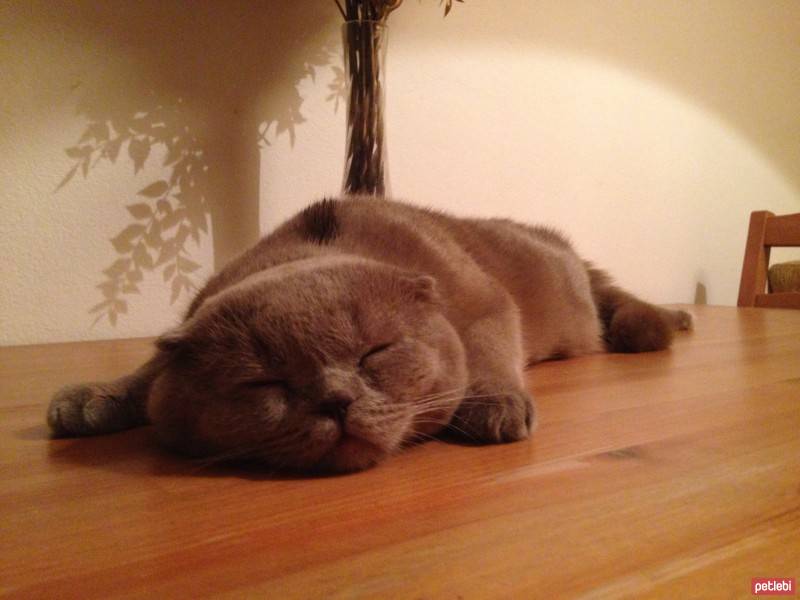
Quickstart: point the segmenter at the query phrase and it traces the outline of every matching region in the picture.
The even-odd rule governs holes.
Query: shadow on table
[[[152,427],[143,427],[114,434],[87,437],[50,439],[46,426],[38,426],[20,430],[17,434],[18,438],[29,440],[43,440],[47,445],[47,460],[56,465],[73,466],[112,471],[124,475],[147,477],[168,477],[181,476],[207,478],[219,477],[226,478],[238,478],[256,481],[280,481],[337,478],[352,476],[358,474],[297,473],[276,471],[258,463],[232,462],[187,458],[170,452],[161,446]]]
[[[15,432],[15,437],[22,440],[29,441],[46,440],[50,439],[50,435],[48,427],[43,422],[42,424],[21,429]]]

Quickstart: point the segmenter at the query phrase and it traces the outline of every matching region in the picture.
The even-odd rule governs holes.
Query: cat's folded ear
[[[155,344],[158,349],[166,352],[173,353],[187,348],[190,340],[189,325],[187,321],[180,325],[164,333],[156,340]]]
[[[442,302],[438,292],[436,279],[431,276],[427,275],[410,275],[403,277],[402,284],[405,291],[414,300],[426,303],[438,305]]]

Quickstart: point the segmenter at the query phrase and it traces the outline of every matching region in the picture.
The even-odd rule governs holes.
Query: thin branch
[[[338,8],[338,9],[342,16],[344,20],[347,20],[347,17],[339,1],[340,0],[334,0]]]

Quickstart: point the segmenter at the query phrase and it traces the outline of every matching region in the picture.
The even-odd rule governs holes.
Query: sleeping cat
[[[174,449],[195,456],[255,460],[277,469],[342,472],[368,468],[408,444],[447,431],[478,443],[514,442],[528,437],[535,420],[534,405],[521,374],[527,364],[603,351],[638,352],[668,348],[675,330],[690,328],[689,314],[652,306],[615,287],[607,275],[582,261],[563,237],[552,230],[503,220],[462,219],[396,202],[356,198],[322,201],[308,207],[215,275],[195,297],[182,324],[157,339],[154,357],[133,374],[112,382],[68,386],[55,395],[48,410],[48,422],[55,436],[100,434],[152,423],[160,438]]]

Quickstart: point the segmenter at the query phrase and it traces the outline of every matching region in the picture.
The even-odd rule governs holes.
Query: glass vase
[[[384,118],[385,64],[387,40],[387,25],[377,21],[346,21],[343,26],[343,39],[347,102],[346,147],[343,193],[347,195],[362,195],[383,196],[387,194],[386,152]]]

